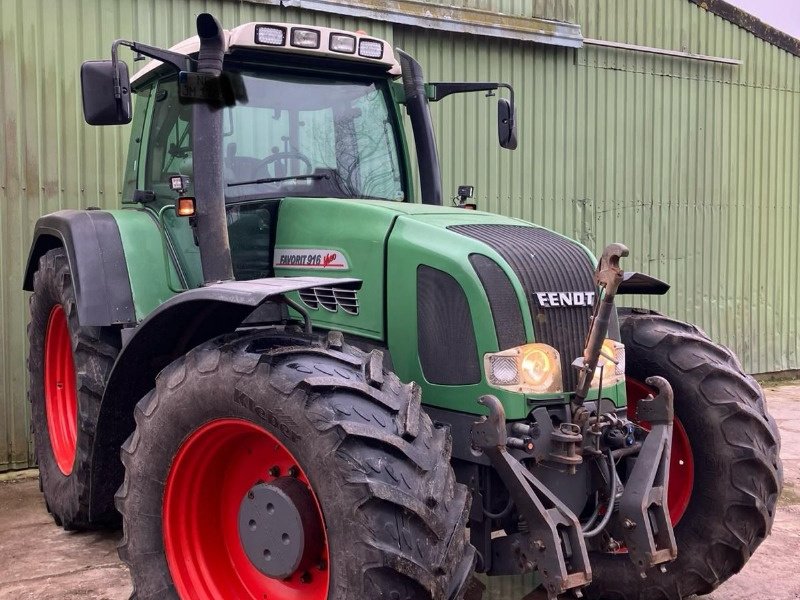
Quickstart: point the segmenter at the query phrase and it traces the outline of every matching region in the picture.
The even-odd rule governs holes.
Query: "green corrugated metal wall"
[[[0,0],[0,108],[3,155],[0,171],[0,470],[33,464],[25,397],[25,349],[26,297],[19,289],[32,229],[39,214],[70,207],[117,205],[127,129],[89,128],[81,120],[77,70],[82,59],[107,57],[112,39],[125,37],[165,46],[190,35],[194,14],[208,9],[229,25],[255,20],[288,20],[367,30],[413,53],[426,68],[430,79],[502,79],[516,84],[521,146],[515,153],[496,148],[493,104],[481,96],[448,98],[434,108],[446,191],[461,183],[474,183],[481,207],[535,221],[576,237],[598,252],[609,241],[624,241],[632,248],[629,266],[671,281],[674,289],[652,307],[699,324],[713,336],[735,348],[749,372],[764,372],[800,368],[798,348],[800,243],[796,234],[800,209],[800,60],[684,0],[580,0],[453,0],[442,4],[578,22],[583,36],[742,59],[740,67],[590,47],[577,50],[369,22],[239,1]]]

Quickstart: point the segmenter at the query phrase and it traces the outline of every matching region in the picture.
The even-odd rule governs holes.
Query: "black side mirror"
[[[515,108],[509,100],[505,98],[498,98],[498,134],[500,146],[507,149],[517,149],[516,119]]]
[[[121,61],[103,60],[85,61],[81,67],[81,81],[84,117],[87,123],[91,125],[117,125],[130,123],[132,116],[131,99],[129,75],[127,64]]]

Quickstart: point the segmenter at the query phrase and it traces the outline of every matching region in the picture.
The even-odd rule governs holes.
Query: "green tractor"
[[[616,294],[664,294],[669,286],[647,275],[621,270],[627,248],[611,243],[597,261],[586,247],[546,228],[471,209],[467,187],[458,206],[445,207],[429,105],[455,93],[498,91],[498,136],[504,149],[517,146],[513,90],[507,83],[427,83],[415,59],[364,33],[281,23],[249,23],[227,31],[209,14],[201,14],[196,36],[168,50],[123,40],[113,43],[111,60],[85,62],[81,71],[84,115],[93,126],[132,123],[122,210],[66,210],[43,216],[37,223],[24,284],[30,296],[30,398],[43,496],[56,523],[70,530],[123,525],[120,557],[129,565],[136,598],[315,600],[450,600],[498,596],[497,576],[526,576],[531,597],[678,598],[707,593],[738,571],[770,532],[782,483],[778,433],[760,388],[730,351],[712,342],[697,328],[650,311],[615,309]],[[121,46],[153,59],[131,79],[117,52]],[[409,116],[417,164],[411,165],[402,112]]]

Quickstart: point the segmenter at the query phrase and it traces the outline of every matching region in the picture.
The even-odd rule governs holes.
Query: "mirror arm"
[[[437,102],[452,94],[485,91],[489,92],[508,85],[494,82],[432,82],[427,84],[433,88],[433,93],[428,95],[430,101]]]
[[[511,104],[513,105],[514,101],[514,92],[513,88],[510,84],[501,82],[431,82],[427,85],[433,88],[433,92],[428,94],[429,101],[437,102],[446,97],[452,94],[484,91],[491,92],[501,88],[505,88],[509,90]]]
[[[121,92],[118,71],[116,67],[118,62],[118,46],[125,46],[130,48],[137,53],[170,65],[179,71],[194,71],[196,66],[196,61],[186,55],[133,41],[118,39],[113,42],[111,51],[112,59],[114,66],[114,88],[115,98],[121,98]]]

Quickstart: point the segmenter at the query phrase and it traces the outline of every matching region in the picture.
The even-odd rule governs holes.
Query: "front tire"
[[[93,502],[90,480],[93,446],[100,404],[106,379],[120,348],[119,332],[109,327],[82,327],[78,322],[75,296],[69,264],[63,249],[57,248],[49,251],[41,257],[33,282],[33,293],[30,298],[29,348],[28,365],[30,382],[28,391],[41,488],[48,508],[57,524],[69,530],[106,526],[118,523],[118,516],[111,502]],[[90,506],[95,506],[95,512],[90,515]]]
[[[709,593],[740,570],[770,531],[782,485],[782,470],[779,455],[780,441],[776,423],[767,412],[763,392],[755,380],[743,372],[740,363],[728,349],[714,343],[698,328],[651,312],[633,309],[620,312],[621,336],[626,348],[626,375],[640,382],[653,375],[665,377],[673,387],[675,416],[686,432],[693,462],[693,481],[689,483],[690,495],[684,512],[675,526],[678,558],[666,566],[666,574],[652,568],[643,580],[626,554],[591,553],[593,581],[588,590],[588,597],[606,600],[644,600],[654,598],[673,600]]]
[[[303,337],[263,333],[224,337],[202,345],[170,365],[159,375],[155,388],[135,407],[136,430],[121,449],[126,478],[116,498],[125,529],[119,556],[129,565],[137,599],[178,597],[205,600],[219,597],[326,600],[453,600],[462,597],[474,564],[474,549],[469,545],[465,528],[469,502],[467,488],[456,483],[450,464],[451,441],[448,430],[434,427],[420,406],[418,389],[384,370],[380,351],[366,354],[343,344],[340,334],[331,334],[326,343],[313,343]],[[276,532],[268,515],[241,518],[249,502],[290,484],[306,499],[302,527]],[[270,571],[291,551],[299,534],[310,554],[295,555],[287,572]],[[273,513],[291,509],[278,504]]]

